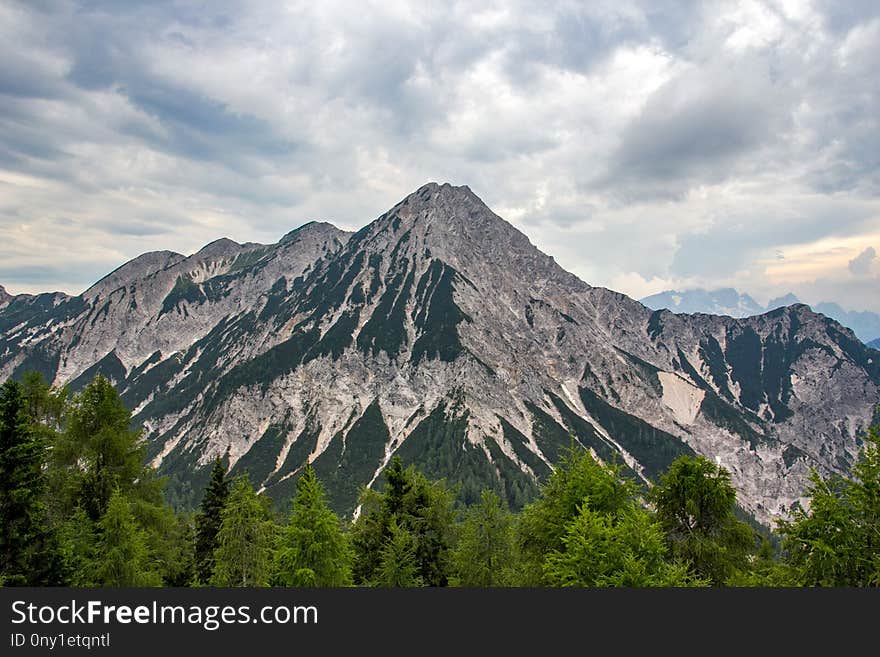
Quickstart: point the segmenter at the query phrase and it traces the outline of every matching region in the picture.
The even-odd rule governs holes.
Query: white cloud
[[[613,287],[637,297],[671,287],[732,285],[759,296],[820,287],[855,306],[880,310],[880,299],[854,283],[848,266],[880,233],[880,78],[876,77],[880,24],[876,3],[770,0],[692,2],[629,0],[583,3],[496,2],[416,3],[286,3],[227,0],[193,8],[177,2],[6,2],[0,10],[0,202],[0,282],[15,292],[59,287],[77,293],[103,273],[142,251],[168,248],[189,253],[222,234],[240,241],[272,241],[308,219],[322,219],[357,229],[429,179],[467,185],[562,264],[592,284]]]

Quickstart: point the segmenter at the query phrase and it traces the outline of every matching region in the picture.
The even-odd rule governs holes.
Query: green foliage
[[[177,514],[169,505],[145,507],[152,511],[151,517],[143,521],[147,532],[147,546],[150,551],[152,561],[162,578],[162,582],[164,586],[182,587],[191,585],[195,577],[194,538],[194,531],[191,514]],[[135,509],[140,505],[134,503]]]
[[[106,512],[98,524],[99,534],[93,563],[95,568],[94,585],[120,587],[159,586],[162,582],[161,574],[151,566],[146,533],[136,522],[129,503],[119,491],[114,491],[109,500]]]
[[[520,516],[517,531],[517,541],[520,557],[519,583],[528,586],[539,586],[547,584],[544,569],[545,555],[564,550],[564,539],[571,523],[580,513],[585,500],[589,500],[590,509],[600,513],[612,515],[632,506],[638,488],[633,481],[620,477],[620,466],[615,464],[607,465],[599,464],[586,450],[577,450],[572,446],[564,455],[562,461],[541,489],[541,496],[534,502],[524,508]]]
[[[619,443],[642,464],[646,476],[654,480],[659,474],[667,469],[676,458],[685,455],[695,455],[692,449],[675,436],[663,431],[636,417],[623,412],[607,403],[598,395],[587,388],[580,387],[579,394],[584,406]]]
[[[93,564],[95,563],[98,537],[98,529],[95,523],[82,508],[76,508],[72,514],[61,522],[59,529],[59,538],[64,566],[67,576],[67,584],[77,587],[94,586]]]
[[[873,427],[866,438],[860,455],[849,478],[834,476],[824,480],[814,472],[811,479],[812,484],[807,494],[809,498],[809,510],[798,510],[791,521],[780,523],[779,531],[783,536],[783,547],[799,584],[807,586],[880,586],[880,429]]]
[[[412,467],[405,469],[399,457],[395,456],[385,470],[385,490],[381,493],[365,490],[361,497],[361,513],[353,527],[352,540],[355,556],[353,571],[355,583],[370,584],[379,580],[384,549],[394,534],[392,527],[409,533],[412,539],[419,579],[428,586],[444,586],[448,584],[449,572],[449,551],[453,541],[454,525],[453,496],[443,481],[430,481]],[[398,542],[403,543],[403,539],[398,537]]]
[[[788,563],[778,560],[774,552],[774,548],[769,540],[763,538],[757,554],[751,559],[748,569],[735,572],[726,582],[727,586],[742,587],[772,587],[776,588],[797,586],[795,570]]]
[[[80,505],[95,522],[104,514],[112,494],[117,488],[124,495],[160,501],[161,482],[157,481],[150,468],[144,466],[144,448],[139,439],[139,432],[129,429],[130,413],[123,404],[116,390],[106,378],[98,376],[79,394],[74,397],[67,414],[67,429],[60,434],[54,450],[54,470],[55,497],[65,513]]]
[[[458,273],[454,269],[434,258],[419,282],[416,291],[416,305],[420,310],[413,320],[418,336],[413,345],[411,360],[414,364],[435,358],[448,362],[454,361],[464,350],[459,337],[458,325],[463,322],[470,322],[471,318],[460,309],[454,300],[455,282]]]
[[[566,436],[562,427],[535,414],[538,443],[559,453],[559,462],[552,474],[534,460],[528,464],[546,478],[536,499],[515,516],[506,503],[527,499],[532,494],[495,443],[486,444],[492,458],[471,459],[461,426],[434,415],[422,421],[423,436],[410,439],[401,453],[410,453],[428,473],[403,467],[399,453],[385,469],[382,489],[360,491],[360,515],[347,531],[330,507],[317,471],[305,463],[318,440],[319,427],[309,426],[293,444],[282,472],[301,472],[287,525],[279,532],[270,515],[270,499],[255,493],[247,477],[238,478],[230,492],[226,459],[215,462],[198,514],[176,513],[162,498],[164,482],[145,462],[146,454],[123,403],[108,380],[99,375],[76,395],[50,388],[37,374],[24,374],[21,383],[7,382],[0,389],[0,585],[142,586],[208,584],[223,586],[413,586],[703,586],[880,586],[880,434],[872,428],[850,477],[812,478],[809,507],[782,524],[782,562],[774,552],[775,536],[764,539],[758,552],[755,530],[737,519],[736,496],[727,471],[698,456],[675,459],[650,493],[648,509],[640,487],[623,475],[632,472],[618,464],[601,464]],[[333,484],[343,475],[351,479],[346,496],[368,477],[389,438],[376,402],[350,430]],[[474,502],[456,518],[453,493],[444,480],[428,479],[451,470],[461,500]],[[671,454],[655,434],[643,433],[634,444],[658,443],[664,460]],[[498,468],[477,500],[483,464]],[[524,451],[525,437],[506,425],[505,437]],[[268,483],[293,489],[295,480],[275,474]],[[589,438],[572,418],[564,422]],[[167,458],[196,458],[172,452]]]
[[[273,582],[285,586],[304,586],[337,587],[350,585],[352,580],[351,569],[353,556],[346,537],[342,531],[339,518],[328,507],[322,485],[315,476],[314,470],[308,465],[298,481],[296,494],[293,499],[290,519],[282,534],[280,545],[275,557],[275,573]]]
[[[457,489],[457,497],[466,506],[478,501],[481,490],[489,483],[499,492],[504,491],[494,466],[487,458],[485,452],[467,439],[468,414],[455,403],[449,405],[441,403],[415,427],[397,452],[401,459],[414,466],[431,479],[445,478],[450,487]]]
[[[211,583],[215,586],[238,587],[249,587],[268,586],[270,582],[271,566],[276,535],[276,529],[270,517],[267,498],[258,497],[251,485],[248,476],[244,475],[236,479],[232,486],[226,505],[222,513],[222,523],[217,536],[218,546],[214,553],[215,565]]]
[[[513,518],[500,499],[493,491],[483,490],[479,503],[466,510],[459,532],[459,540],[451,556],[453,575],[450,579],[450,585],[466,587],[479,587],[502,586],[510,583],[512,579],[510,569],[513,562],[514,548]]]
[[[388,527],[388,534],[380,550],[378,567],[371,585],[388,588],[392,587],[403,588],[422,587],[426,585],[424,580],[420,574],[420,567],[417,554],[417,542],[412,532],[400,527],[397,523],[396,518],[392,518]]]
[[[723,584],[738,571],[748,568],[749,556],[755,550],[757,538],[753,529],[735,517],[736,492],[730,483],[730,476],[727,470],[701,457],[682,456],[675,460],[650,493],[650,498],[655,506],[657,516],[675,556],[690,563],[695,573],[717,585]]]
[[[577,586],[608,587],[613,586],[640,587],[696,586],[705,583],[690,575],[686,564],[669,562],[666,541],[662,530],[646,511],[632,504],[614,513],[607,513],[590,508],[590,500],[586,499],[578,515],[568,524],[562,540],[563,548],[549,553],[544,563],[544,577],[547,583],[554,586]]]
[[[200,510],[195,520],[194,571],[196,582],[202,584],[209,584],[214,571],[214,552],[219,544],[217,538],[222,522],[222,515],[229,495],[229,484],[225,477],[226,469],[222,459],[217,458],[213,466],[210,480],[201,503]]]
[[[30,412],[39,413],[39,409],[27,395],[28,390],[22,385],[10,380],[0,388],[0,571],[7,585],[30,585],[57,584],[60,577],[60,556],[54,534],[48,526],[48,511],[44,501],[45,481],[43,466],[47,450],[47,432],[34,422]]]

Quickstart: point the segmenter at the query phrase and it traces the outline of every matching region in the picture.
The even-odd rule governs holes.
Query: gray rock
[[[880,398],[880,362],[848,329],[800,304],[743,319],[653,311],[624,295],[584,283],[531,244],[526,236],[490,211],[468,188],[430,183],[354,234],[323,223],[306,224],[273,246],[217,241],[190,257],[169,253],[147,254],[118,269],[80,297],[15,299],[0,310],[0,374],[7,377],[37,365],[55,382],[80,386],[100,371],[114,380],[144,429],[150,456],[181,496],[189,488],[196,503],[211,460],[229,448],[232,464],[279,500],[290,494],[294,478],[306,461],[313,462],[339,511],[353,512],[359,487],[373,484],[393,454],[460,485],[466,502],[483,486],[495,488],[516,506],[527,500],[573,438],[601,459],[621,461],[630,475],[648,484],[679,454],[700,453],[728,467],[742,506],[764,523],[786,516],[803,498],[810,470],[844,473],[851,465]]]

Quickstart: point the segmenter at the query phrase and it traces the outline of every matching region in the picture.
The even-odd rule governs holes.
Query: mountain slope
[[[37,365],[53,381],[79,387],[100,371],[115,381],[146,432],[151,458],[169,478],[179,503],[196,502],[211,459],[229,448],[234,472],[246,471],[279,501],[291,495],[295,475],[308,460],[327,484],[335,508],[347,513],[355,508],[359,487],[372,484],[394,452],[430,474],[460,485],[460,498],[472,502],[483,487],[493,487],[516,507],[527,501],[573,438],[601,458],[622,460],[630,474],[647,484],[679,454],[702,453],[728,466],[744,506],[764,522],[788,511],[801,497],[810,468],[840,472],[851,463],[880,396],[880,364],[850,331],[800,305],[745,319],[653,312],[624,295],[585,284],[535,248],[523,234],[494,214],[466,187],[426,184],[354,235],[325,224],[307,224],[271,246],[218,241],[192,256],[150,253],[125,265],[78,298],[47,295],[13,300],[0,311],[0,375],[18,374]]]

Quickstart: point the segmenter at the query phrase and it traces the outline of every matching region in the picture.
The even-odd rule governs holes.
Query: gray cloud
[[[696,76],[676,79],[653,94],[640,115],[623,130],[619,146],[609,159],[609,171],[599,179],[599,188],[622,191],[626,196],[679,197],[695,185],[722,181],[737,174],[741,158],[760,151],[787,128],[783,95],[766,80],[727,76],[720,72],[702,72]]]
[[[730,276],[756,260],[769,258],[780,259],[777,247],[808,244],[830,236],[842,238],[858,234],[870,228],[876,217],[861,205],[850,206],[829,202],[808,206],[791,205],[779,214],[757,201],[748,210],[731,213],[717,213],[713,222],[696,232],[686,232],[681,235],[669,269],[672,274],[684,277]]]
[[[36,289],[55,281],[72,289],[86,283],[82,261],[65,263],[72,239],[90,261],[111,265],[153,249],[192,250],[223,234],[239,241],[271,241],[310,218],[357,228],[429,179],[468,184],[498,212],[524,228],[532,240],[595,285],[642,280],[671,286],[683,283],[760,285],[764,259],[789,247],[845,238],[863,245],[880,236],[880,90],[874,62],[880,60],[880,14],[874,1],[835,2],[619,0],[584,3],[546,2],[369,3],[355,11],[345,2],[279,4],[268,0],[220,0],[209,3],[113,0],[9,0],[0,11],[0,240],[8,245],[6,279]],[[32,246],[41,230],[50,236],[41,250]],[[842,269],[857,254],[849,253],[834,265]],[[797,281],[817,280],[813,270]],[[638,297],[649,290],[623,288]],[[730,281],[744,271],[753,278]]]
[[[850,272],[857,276],[864,276],[870,273],[871,266],[878,255],[873,247],[867,247],[855,258],[849,261],[848,266]]]

